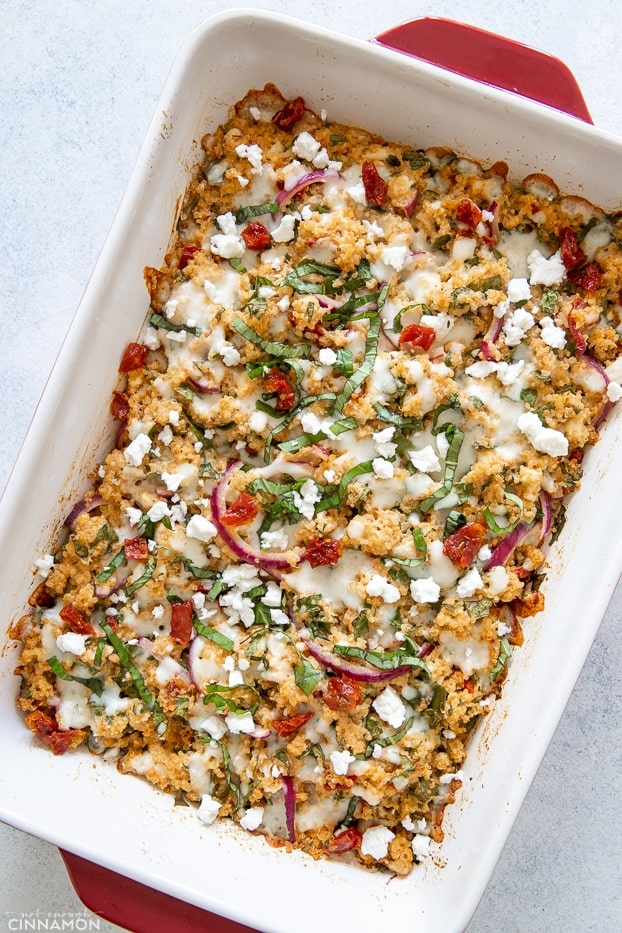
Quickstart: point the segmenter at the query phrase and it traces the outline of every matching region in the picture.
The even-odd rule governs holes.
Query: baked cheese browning
[[[226,123],[202,142],[205,158],[187,190],[172,248],[162,268],[144,270],[152,308],[143,333],[124,353],[111,408],[120,425],[116,445],[94,475],[91,491],[67,519],[65,536],[40,562],[30,613],[21,623],[20,703],[32,731],[57,754],[81,744],[193,806],[204,823],[228,817],[273,844],[405,875],[441,843],[443,813],[459,789],[469,736],[499,695],[513,651],[523,643],[522,622],[543,609],[544,546],[562,530],[567,497],[580,485],[584,452],[620,394],[622,257],[620,219],[560,190],[541,174],[513,184],[503,162],[488,168],[446,149],[415,149],[327,119],[269,85],[235,105]]]

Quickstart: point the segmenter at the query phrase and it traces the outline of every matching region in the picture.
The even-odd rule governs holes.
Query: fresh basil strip
[[[351,320],[359,320],[377,312],[377,305],[376,303],[380,296],[380,292],[371,292],[358,296],[352,296],[343,304],[324,316],[323,320],[328,323],[337,322],[337,328],[343,327]],[[352,318],[352,313],[367,304],[373,305],[364,312]]]
[[[413,539],[416,549],[423,554],[424,561],[427,558],[427,545],[424,534],[420,527],[416,527],[412,529]]]
[[[153,575],[157,562],[155,555],[151,555],[146,564],[144,572],[138,579],[124,587],[124,593],[126,597],[130,596],[150,580]]]
[[[259,705],[257,690],[249,684],[242,684],[230,687],[222,684],[215,683],[207,685],[203,698],[204,705],[210,704],[219,710],[227,709],[231,712],[241,714],[249,712],[253,715]],[[253,696],[253,702],[249,702],[249,696]],[[237,694],[239,701],[233,697]]]
[[[380,670],[393,670],[403,666],[417,667],[427,671],[427,668],[423,660],[409,653],[409,649],[402,648],[389,652],[379,652],[354,646],[335,645],[333,649],[334,653],[342,657],[353,658],[363,661]]]
[[[282,442],[277,445],[279,449],[285,452],[296,452],[304,448],[317,443],[327,438],[327,435],[321,431],[315,434],[306,432],[288,441]]]
[[[506,637],[502,637],[500,643],[500,647],[497,661],[490,673],[490,680],[494,682],[499,678],[506,666],[512,655],[511,647]]]
[[[58,657],[52,656],[46,662],[57,676],[61,679],[67,681],[74,681],[86,687],[99,697],[103,694],[103,683],[97,678],[84,678],[71,674],[65,670]]]
[[[318,401],[335,401],[335,394],[329,392],[303,398],[270,432],[267,437],[264,452],[264,460],[267,464],[270,460],[270,450],[274,441],[274,438],[289,426],[299,413],[301,409],[308,407]]]
[[[174,324],[161,314],[154,313],[150,316],[149,321],[152,326],[166,330],[171,332],[175,332],[179,333],[184,331],[195,335],[196,336],[200,336],[202,332],[202,328],[195,326],[190,326],[183,324]]]
[[[229,637],[225,636],[212,627],[206,625],[195,619],[193,621],[193,625],[198,634],[227,651],[232,651],[234,647],[234,643]]]
[[[504,536],[513,531],[522,520],[524,512],[524,507],[522,499],[514,494],[506,492],[504,492],[504,497],[519,507],[519,514],[517,518],[509,523],[505,526],[499,526],[494,517],[489,507],[486,507],[484,511],[484,518],[490,529],[496,534]]]
[[[379,402],[375,402],[373,407],[381,421],[392,424],[399,428],[404,433],[411,433],[421,431],[423,427],[423,421],[418,418],[405,417],[387,408]]]
[[[373,461],[364,461],[347,471],[343,476],[337,488],[336,492],[332,493],[316,504],[316,513],[340,506],[349,484],[352,480],[361,475],[373,472]]]
[[[110,578],[113,574],[125,561],[125,551],[123,546],[120,550],[104,568],[102,572],[96,577],[96,582],[104,582]]]
[[[358,426],[358,422],[353,417],[347,417],[334,422],[329,429],[333,435],[337,436],[348,431],[356,429]]]
[[[390,735],[383,737],[379,737],[373,738],[362,755],[356,755],[355,757],[360,760],[364,760],[370,758],[373,754],[374,746],[379,746],[382,748],[397,744],[407,733],[414,723],[415,717],[411,716],[398,731]]]
[[[107,621],[102,621],[100,625],[110,643],[116,652],[121,664],[130,675],[140,699],[151,712],[156,726],[167,721],[166,715],[146,685],[139,669],[134,663],[126,646]]]
[[[242,800],[240,787],[233,781],[231,770],[231,760],[230,753],[225,742],[223,741],[218,741],[218,744],[221,750],[223,761],[223,768],[227,785],[229,789],[234,796],[238,807],[241,805]]]
[[[269,355],[278,359],[299,358],[308,358],[310,350],[309,344],[298,344],[293,346],[274,341],[267,341],[263,338],[252,328],[237,316],[232,319],[231,325],[237,332],[247,340],[255,345],[259,346]]]
[[[361,364],[346,381],[345,385],[337,397],[335,404],[335,411],[342,412],[345,405],[354,393],[363,383],[372,371],[376,360],[378,349],[378,341],[381,325],[380,314],[370,320],[365,346],[364,358]]]
[[[447,424],[439,425],[439,419],[444,412],[451,410],[462,412],[462,409],[459,403],[457,395],[454,393],[449,398],[447,402],[439,405],[434,412],[432,427],[432,433],[435,437],[440,433],[446,430]]]
[[[451,492],[454,478],[456,472],[460,450],[464,439],[464,433],[460,428],[455,428],[450,443],[445,462],[444,479],[442,486],[437,489],[433,494],[422,501],[419,506],[419,511],[423,514],[427,514],[436,503],[440,501]]]
[[[236,224],[240,224],[249,218],[261,216],[268,214],[274,214],[278,212],[279,208],[279,204],[275,201],[254,205],[248,205],[237,210],[234,214]]]
[[[300,662],[294,668],[295,683],[303,692],[306,696],[310,696],[318,682],[320,681],[323,675],[322,671],[314,667],[307,659],[300,657]]]

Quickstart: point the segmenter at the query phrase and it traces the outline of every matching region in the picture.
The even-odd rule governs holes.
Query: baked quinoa
[[[545,175],[511,183],[505,162],[487,166],[443,148],[422,150],[331,121],[269,85],[234,105],[226,123],[202,142],[203,159],[187,190],[165,266],[144,270],[152,307],[144,331],[124,352],[110,409],[118,422],[117,443],[95,472],[90,490],[67,517],[63,538],[40,561],[29,613],[21,620],[20,704],[28,726],[56,755],[81,745],[193,806],[204,823],[227,817],[272,843],[405,875],[441,843],[443,813],[459,788],[469,736],[498,696],[527,620],[543,609],[543,549],[562,529],[567,497],[580,485],[584,450],[598,439],[599,425],[621,394],[622,222],[578,197],[563,195]]]

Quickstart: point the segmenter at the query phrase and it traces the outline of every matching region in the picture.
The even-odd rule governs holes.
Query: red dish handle
[[[372,41],[389,48],[419,58],[453,72],[548,105],[589,123],[593,122],[579,87],[573,75],[564,63],[555,57],[518,42],[472,26],[441,18],[426,17],[399,25],[381,34]]]
[[[383,33],[372,41],[454,72],[548,105],[587,122],[593,122],[574,76],[560,60],[517,42],[471,26],[440,18],[422,18],[396,27]],[[65,851],[60,850],[71,881],[80,899],[93,913],[134,933],[150,933],[154,930],[164,930],[168,933],[187,933],[203,929],[213,933],[256,933],[249,928],[223,918],[164,894]]]

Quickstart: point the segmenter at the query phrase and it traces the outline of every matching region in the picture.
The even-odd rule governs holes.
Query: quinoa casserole
[[[622,390],[622,222],[537,173],[516,184],[502,161],[487,167],[447,149],[389,142],[359,128],[338,124],[268,85],[233,106],[226,123],[202,141],[203,159],[188,186],[165,265],[144,270],[151,308],[143,332],[124,352],[110,408],[118,424],[115,446],[93,473],[89,491],[68,515],[59,541],[39,560],[29,611],[13,628],[22,642],[19,703],[31,732],[55,754],[83,747],[193,806],[205,825],[226,817],[275,845],[404,875],[439,849],[444,809],[456,797],[470,734],[498,697],[528,620],[543,609],[544,547],[562,530],[567,497],[581,482],[583,455]]]

